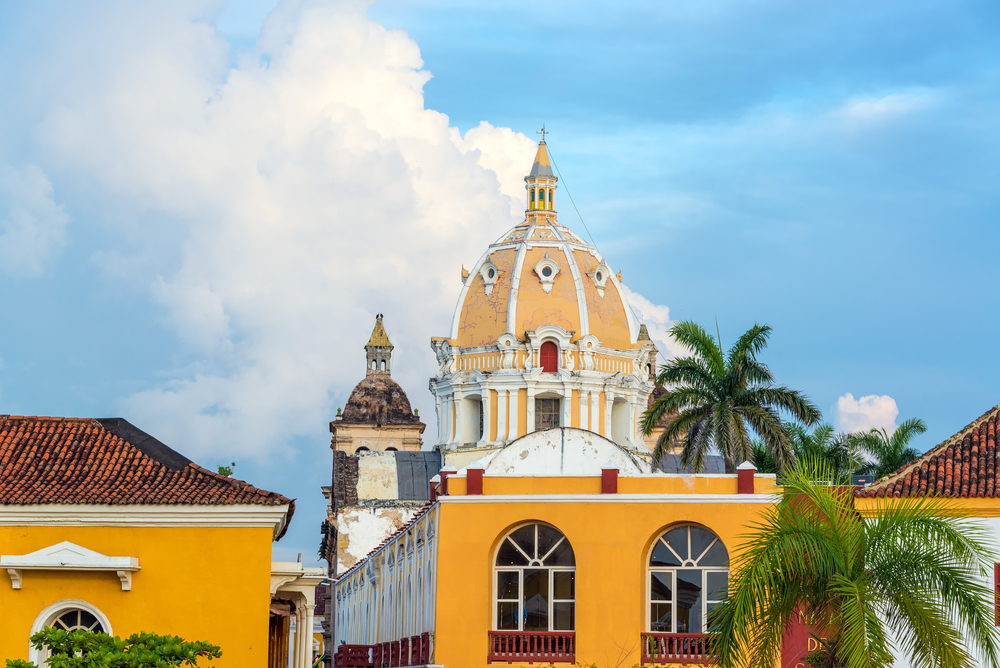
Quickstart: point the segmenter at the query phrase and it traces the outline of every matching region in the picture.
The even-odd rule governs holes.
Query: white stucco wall
[[[613,442],[593,432],[572,428],[559,428],[531,433],[514,441],[482,462],[486,467],[486,474],[551,475],[599,475],[603,464],[610,461],[617,465],[622,476],[649,472],[648,465]]]

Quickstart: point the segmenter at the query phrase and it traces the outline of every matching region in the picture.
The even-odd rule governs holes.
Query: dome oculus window
[[[609,268],[603,260],[593,271],[587,273],[587,275],[594,283],[599,296],[603,298],[607,282],[611,275],[610,266]]]
[[[534,270],[542,284],[543,290],[547,293],[551,291],[554,284],[554,281],[560,270],[559,266],[550,256],[547,251],[543,258],[535,265]]]
[[[647,578],[648,630],[655,633],[703,633],[707,627],[707,619],[712,610],[728,597],[729,564],[728,551],[718,536],[706,528],[693,525],[682,525],[671,528],[659,537],[653,546],[649,561]]]
[[[490,261],[485,261],[479,271],[479,273],[483,280],[485,287],[485,294],[490,296],[495,284],[499,278],[501,271]]]
[[[495,562],[495,629],[521,631],[571,631],[575,629],[575,557],[570,543],[559,530],[544,524],[536,523],[519,527],[508,534],[500,543]]]

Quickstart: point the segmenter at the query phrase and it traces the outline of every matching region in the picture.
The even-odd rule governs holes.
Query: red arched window
[[[550,341],[545,341],[540,348],[540,365],[543,372],[556,372],[558,368],[558,348],[556,344]]]

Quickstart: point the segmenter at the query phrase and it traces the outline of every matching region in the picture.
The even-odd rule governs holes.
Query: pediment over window
[[[121,556],[109,556],[67,541],[62,542],[24,555],[0,555],[0,568],[6,569],[14,589],[21,589],[23,581],[23,570],[78,571],[113,571],[119,577],[123,591],[129,591],[131,587],[132,573],[141,569],[137,557]]]

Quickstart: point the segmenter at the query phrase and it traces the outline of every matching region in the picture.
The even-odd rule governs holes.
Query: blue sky
[[[169,6],[108,1],[73,7],[54,2],[4,3],[0,16],[0,413],[125,417],[206,466],[236,460],[237,476],[297,498],[300,508],[280,554],[315,553],[330,458],[326,424],[363,374],[363,346],[375,313],[382,312],[397,348],[393,371],[425,418],[434,414],[426,383],[435,363],[427,339],[448,331],[460,274],[516,217],[536,130],[544,122],[562,178],[561,221],[586,233],[564,194],[568,188],[597,246],[624,277],[646,319],[661,332],[672,321],[693,318],[732,340],[756,321],[775,328],[766,358],[780,381],[807,392],[830,419],[843,424],[887,424],[921,416],[931,428],[915,445],[926,450],[999,402],[996,315],[1000,112],[1000,7],[988,2],[847,2],[818,6],[782,0],[588,3],[362,2],[177,2]]]

